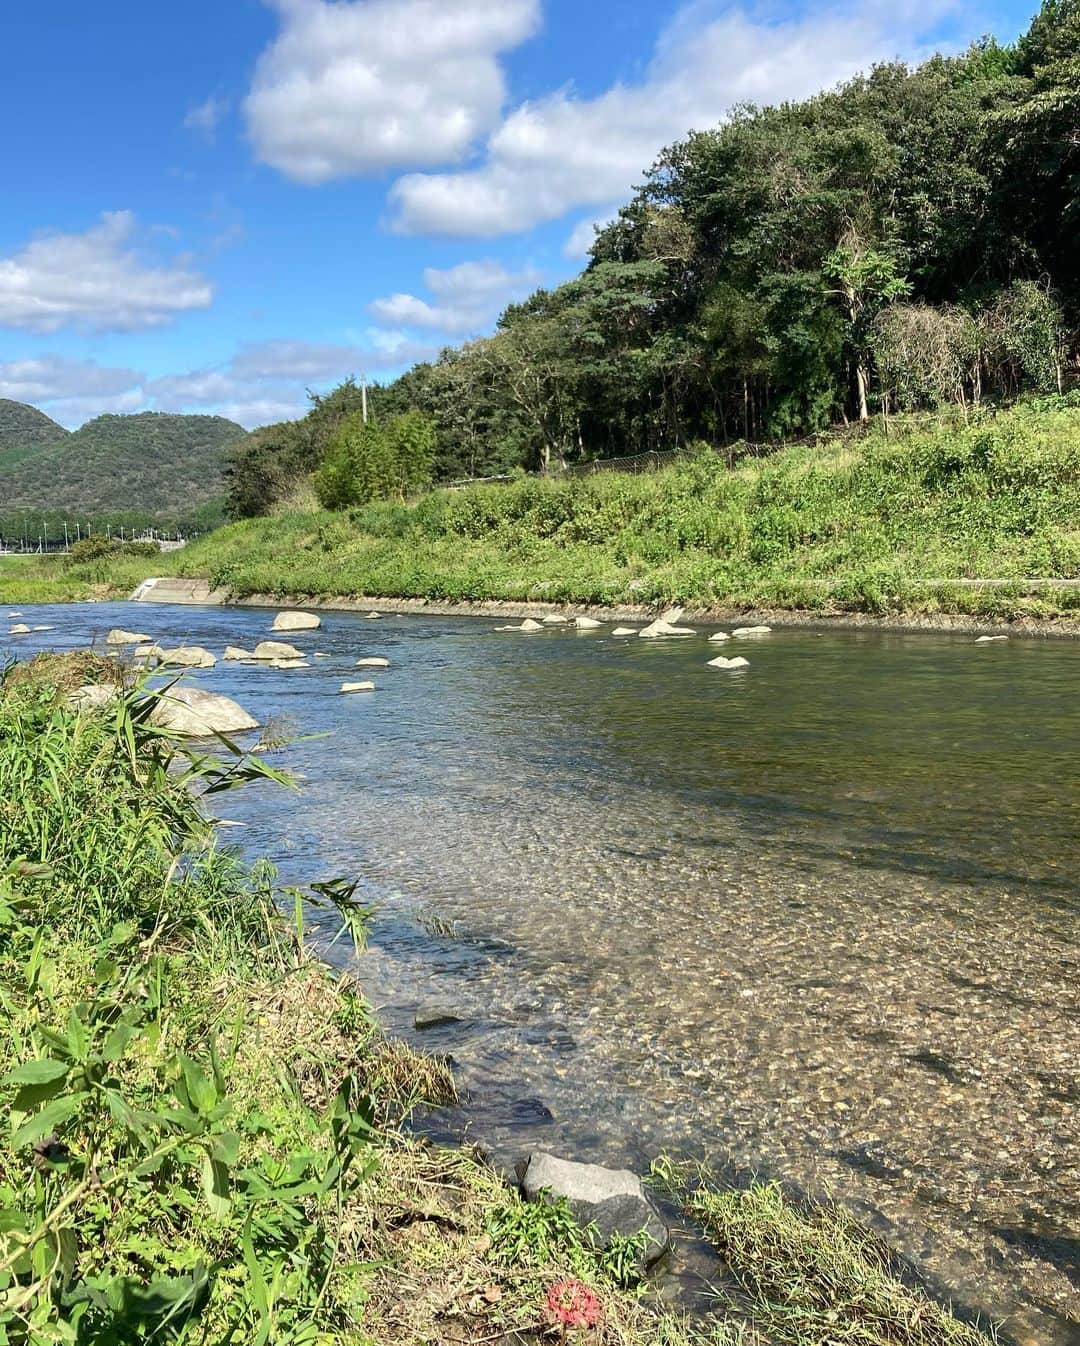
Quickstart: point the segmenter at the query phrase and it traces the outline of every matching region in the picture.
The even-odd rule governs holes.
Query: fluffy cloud
[[[0,258],[0,325],[41,333],[52,333],[66,327],[95,331],[128,331],[156,327],[167,323],[181,313],[209,307],[213,297],[211,284],[180,261],[158,266],[146,265],[132,246],[136,220],[130,211],[104,213],[99,224],[81,234],[44,233],[33,239],[12,257]]]
[[[722,7],[707,1],[685,6],[660,40],[642,82],[616,85],[595,98],[581,98],[568,89],[517,107],[488,138],[483,162],[478,167],[443,173],[410,173],[391,188],[395,229],[405,233],[489,237],[526,229],[581,207],[598,207],[624,199],[660,149],[691,130],[715,125],[733,105],[749,101],[767,103],[807,96],[898,50],[920,55],[919,38],[953,6],[955,0],[932,0],[917,11],[904,1],[888,6],[881,0],[777,21],[773,12]]]
[[[540,274],[530,268],[516,273],[509,270],[499,261],[489,259],[463,263],[445,270],[427,268],[423,274],[424,283],[434,302],[406,293],[399,293],[374,301],[368,309],[378,321],[402,328],[418,328],[453,335],[477,334],[491,325],[498,314],[510,300],[525,298],[540,282]]]
[[[281,33],[259,59],[244,110],[258,158],[297,180],[314,184],[345,175],[412,166],[432,166],[457,161],[498,121],[505,98],[505,84],[498,57],[531,35],[540,20],[538,0],[336,0],[268,0],[281,15]]]
[[[144,376],[133,369],[103,367],[92,361],[80,361],[54,355],[0,362],[0,397],[31,404],[76,399],[110,399],[130,393],[141,386]]]

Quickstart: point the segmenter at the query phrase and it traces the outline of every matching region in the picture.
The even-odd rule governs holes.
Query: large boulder
[[[641,1259],[646,1268],[657,1261],[669,1248],[669,1231],[645,1192],[640,1179],[630,1171],[609,1169],[599,1165],[572,1162],[543,1152],[532,1153],[521,1173],[521,1190],[528,1201],[535,1201],[565,1198],[577,1220],[583,1226],[594,1224],[603,1247],[609,1246],[616,1235],[630,1239],[644,1232],[648,1239]]]
[[[199,668],[213,668],[217,661],[215,656],[209,651],[202,647],[196,646],[182,646],[171,649],[161,649],[158,654],[159,664],[168,667]]]
[[[593,630],[600,629],[602,624],[599,620],[585,616],[579,616],[574,619],[574,626],[580,630]]]
[[[134,645],[146,644],[152,640],[148,634],[135,633],[119,628],[114,628],[107,633],[106,644],[111,646]]]
[[[303,652],[290,644],[284,642],[270,641],[262,641],[257,644],[252,656],[255,660],[268,662],[285,659],[300,659],[304,658]]]
[[[188,687],[174,686],[159,694],[151,714],[151,721],[156,725],[182,735],[193,737],[208,737],[218,734],[231,734],[258,728],[258,721],[233,700],[222,695]]]
[[[316,615],[311,613],[295,611],[284,611],[277,614],[274,621],[272,629],[276,632],[288,632],[317,629],[321,626],[321,619]]]
[[[111,685],[98,683],[83,685],[66,697],[69,706],[81,713],[92,713],[106,708],[115,702],[121,694],[121,688]]]

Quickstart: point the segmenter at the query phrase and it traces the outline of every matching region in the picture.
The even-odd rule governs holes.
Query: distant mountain
[[[0,465],[16,462],[32,453],[43,445],[56,443],[68,436],[69,432],[38,409],[26,404],[6,399],[0,399]]]
[[[14,402],[0,402],[0,532],[17,533],[16,521],[27,513],[55,520],[150,524],[171,527],[218,521],[225,488],[224,472],[230,449],[248,437],[243,427],[222,417],[148,412],[129,415],[102,415],[73,432],[64,431],[36,409]]]

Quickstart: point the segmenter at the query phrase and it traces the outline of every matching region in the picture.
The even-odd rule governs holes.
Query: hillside
[[[18,533],[24,514],[53,521],[155,523],[166,526],[190,523],[202,515],[212,522],[225,489],[224,474],[229,447],[244,439],[247,433],[237,424],[222,417],[148,412],[131,415],[103,415],[52,442],[41,441],[31,452],[21,452],[14,446],[0,460],[0,532]],[[33,424],[34,409],[26,407],[26,424]]]
[[[43,446],[56,444],[66,438],[69,432],[35,407],[8,399],[0,399],[0,465],[11,465],[34,453]]]
[[[190,545],[177,556],[178,574],[207,576],[241,594],[259,593],[653,605],[676,601],[703,608],[767,608],[866,613],[969,612],[998,616],[1059,615],[1080,609],[1080,394],[1025,403],[1004,411],[912,417],[883,429],[788,448],[730,469],[723,456],[702,449],[662,472],[642,475],[604,474],[558,480],[531,479],[434,492],[412,505],[377,503],[347,513],[294,511],[230,525]],[[1039,588],[1030,598],[1024,579],[1073,581]],[[1006,580],[1004,588],[971,585],[984,580]]]

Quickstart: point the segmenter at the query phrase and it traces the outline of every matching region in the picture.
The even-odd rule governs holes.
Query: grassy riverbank
[[[884,614],[951,612],[1001,617],[1062,615],[1080,611],[1080,588],[1045,586],[1029,594],[1023,580],[1080,578],[1080,404],[1073,398],[1027,403],[999,412],[916,419],[807,446],[792,447],[732,469],[707,451],[659,474],[540,480],[435,492],[413,505],[376,504],[342,513],[301,510],[227,526],[169,558],[170,571],[209,578],[238,594],[528,600],[588,604],[683,602],[692,607]],[[107,561],[65,569],[48,560],[0,583],[2,601],[125,593],[153,569],[144,563]],[[973,588],[972,581],[1005,580],[1004,587]]]
[[[574,1337],[601,1346],[785,1346],[977,1346],[987,1340],[903,1283],[889,1254],[847,1219],[785,1201],[774,1188],[722,1193],[696,1182],[686,1207],[716,1242],[741,1290],[695,1327],[653,1309],[625,1280],[625,1248],[600,1253],[561,1207],[527,1206],[471,1153],[422,1145],[400,1127],[413,1104],[451,1101],[454,1085],[444,1066],[382,1036],[354,980],[333,973],[304,949],[304,915],[310,902],[337,908],[344,933],[362,941],[365,917],[342,886],[281,893],[267,867],[250,868],[216,845],[207,810],[221,790],[276,774],[255,758],[195,752],[152,727],[152,697],[126,689],[116,664],[87,652],[14,665],[0,682],[0,992],[7,1031],[0,1037],[0,1105],[11,1121],[0,1140],[0,1339],[10,1346],[153,1342],[353,1343],[357,1346],[554,1341],[560,1336],[546,1309],[550,1287],[567,1276],[587,1281],[603,1308],[600,1322]],[[120,698],[100,714],[75,714],[65,698],[88,680],[113,684]]]

